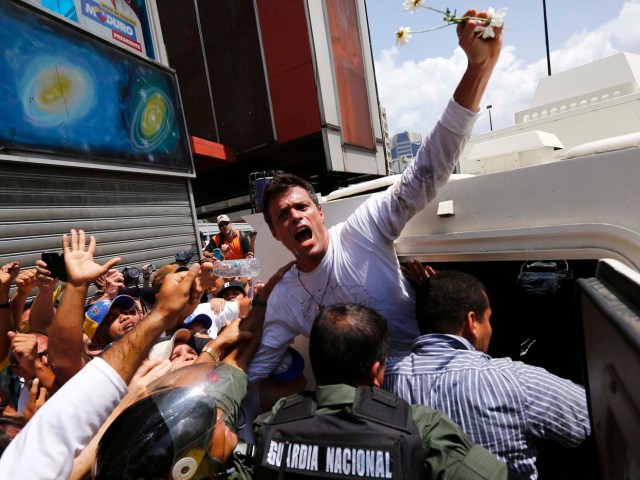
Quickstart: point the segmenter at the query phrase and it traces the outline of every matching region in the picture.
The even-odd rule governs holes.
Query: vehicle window
[[[544,368],[557,375],[585,385],[582,366],[583,340],[577,325],[574,298],[577,278],[594,277],[598,260],[568,260],[568,273],[561,279],[555,292],[533,294],[517,280],[524,265],[532,264],[532,260],[517,261],[467,262],[427,263],[437,270],[457,270],[476,276],[487,288],[492,310],[491,322],[493,330],[488,354],[494,357],[507,357]],[[539,442],[538,447],[539,456],[537,464],[540,478],[599,478],[599,468],[595,443],[592,436],[577,449],[568,449],[551,442]],[[561,258],[543,263],[553,262],[564,268],[564,262]]]

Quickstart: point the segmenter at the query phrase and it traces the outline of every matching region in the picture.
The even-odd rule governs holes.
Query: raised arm
[[[36,285],[36,269],[28,269],[20,272],[15,279],[17,289],[14,293],[11,302],[10,308],[13,321],[13,329],[17,331],[22,331],[21,319],[28,296],[32,292]]]
[[[424,140],[414,160],[407,168],[399,181],[384,192],[374,195],[360,207],[348,220],[347,226],[349,234],[356,237],[363,236],[370,242],[378,245],[382,241],[390,242],[396,239],[408,221],[430,201],[435,197],[438,190],[448,181],[463,151],[480,109],[480,101],[496,64],[500,53],[502,33],[500,28],[495,29],[495,38],[481,39],[473,31],[480,23],[470,20],[458,27],[459,44],[467,56],[468,61],[467,68],[453,95],[453,99],[442,114],[438,123]],[[476,15],[482,19],[487,16],[486,12],[481,12]],[[465,15],[475,15],[475,10],[469,10]]]
[[[128,386],[128,392],[109,416],[105,422],[101,425],[99,430],[89,443],[73,461],[73,468],[68,480],[82,480],[86,478],[90,478],[91,469],[94,463],[99,442],[108,428],[119,415],[131,405],[144,397],[147,393],[146,386],[172,370],[172,365],[168,359],[162,362],[146,360],[138,369],[132,380]]]
[[[124,287],[124,276],[118,269],[110,269],[105,275],[96,279],[95,283],[101,287],[102,295],[96,299],[94,303],[103,300],[112,300],[119,294],[119,290]]]
[[[182,312],[195,309],[204,290],[198,278],[200,265],[194,263],[188,271],[167,275],[162,287],[158,295],[156,305],[152,311],[142,319],[139,323],[102,355],[103,359],[128,383],[139,366],[148,355],[149,351],[163,332],[176,326],[182,319]]]
[[[253,306],[247,316],[237,324],[234,322],[233,327],[237,327],[225,333],[226,328],[220,332],[220,339],[214,339],[207,345],[214,350],[218,346],[226,349],[224,361],[246,372],[253,357],[260,343],[265,315],[267,301],[273,289],[295,262],[290,262],[275,273],[256,296]],[[197,361],[213,361],[213,357],[204,352]]]
[[[20,270],[20,264],[17,262],[10,262],[0,267],[0,363],[4,363],[4,361],[8,355],[11,341],[7,335],[14,328],[11,314],[9,298],[9,292],[11,284],[18,274]]]
[[[68,279],[64,294],[49,331],[49,363],[56,377],[56,387],[63,385],[84,366],[83,349],[83,334],[84,308],[89,285],[97,278],[107,273],[112,266],[119,262],[121,258],[113,258],[103,265],[95,264],[93,257],[96,246],[95,237],[91,236],[87,248],[85,232],[72,229],[70,240],[67,235],[63,235],[63,250]]]
[[[197,304],[203,291],[197,280],[199,265],[194,265],[189,272],[168,275],[158,297],[158,303],[154,310],[139,323],[100,358],[94,359],[51,398],[11,443],[0,459],[0,478],[24,478],[24,466],[30,464],[30,478],[68,478],[75,454],[85,447],[126,393],[126,386],[161,332],[176,325],[180,319],[180,314],[188,304]],[[93,270],[93,261],[86,263],[87,271]],[[65,441],[59,441],[56,434],[65,436]]]
[[[502,27],[495,28],[495,37],[483,39],[474,32],[475,28],[481,24],[477,21],[470,20],[463,24],[458,24],[457,29],[459,44],[467,56],[468,62],[467,68],[453,96],[454,100],[460,105],[474,112],[480,112],[480,102],[499,57],[502,43]],[[483,18],[487,18],[487,12],[476,13],[473,9],[467,11],[464,16]]]
[[[54,316],[55,312],[53,304],[53,296],[58,280],[51,277],[46,263],[41,260],[36,260],[36,285],[38,292],[34,300],[29,316],[30,331],[47,334]]]

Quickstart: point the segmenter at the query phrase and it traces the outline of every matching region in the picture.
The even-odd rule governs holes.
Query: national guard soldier
[[[444,414],[422,405],[411,405],[381,389],[389,345],[389,336],[385,320],[374,310],[355,304],[339,304],[326,309],[318,315],[311,330],[309,350],[312,368],[318,385],[315,391],[291,396],[280,400],[266,418],[258,420],[256,448],[256,478],[388,478],[490,479],[511,478],[507,467],[482,447],[472,444],[465,434]]]

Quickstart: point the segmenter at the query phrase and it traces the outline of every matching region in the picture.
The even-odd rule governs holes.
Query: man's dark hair
[[[9,444],[22,429],[27,424],[23,417],[16,417],[0,416],[0,456],[2,455]]]
[[[380,361],[384,366],[389,348],[389,335],[385,319],[373,309],[357,304],[339,304],[327,308],[317,316],[311,330],[309,351],[312,369],[318,384],[325,385],[342,383],[354,386],[365,385],[369,383],[371,368],[376,361]]]
[[[417,317],[421,334],[437,333],[450,334],[456,334],[462,325],[468,313],[472,311],[481,316],[489,306],[488,300],[485,294],[486,288],[480,281],[471,275],[456,271],[439,271],[428,279],[428,285],[423,291],[423,298],[417,305]]]
[[[266,222],[271,228],[273,224],[269,214],[269,206],[272,199],[282,194],[295,187],[300,187],[306,190],[315,204],[315,205],[319,207],[319,202],[313,186],[306,180],[296,175],[284,173],[277,173],[267,184],[264,190],[262,200],[263,215]]]

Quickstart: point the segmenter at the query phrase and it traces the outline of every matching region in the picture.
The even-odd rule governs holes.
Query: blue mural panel
[[[45,13],[10,0],[0,0],[0,145],[9,150],[32,151],[81,159],[93,159],[104,162],[192,172],[192,162],[175,73],[124,51]]]

